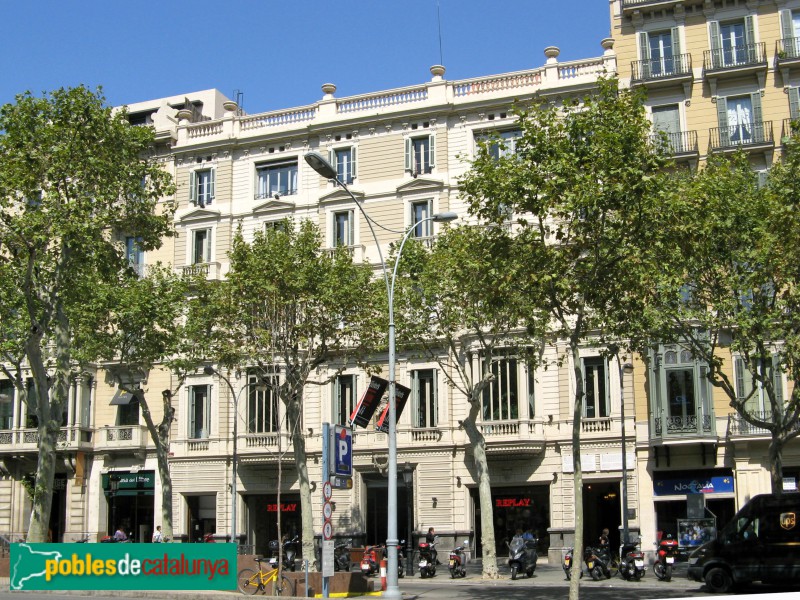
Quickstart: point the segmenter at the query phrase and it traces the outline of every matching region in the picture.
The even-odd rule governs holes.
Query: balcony
[[[544,432],[542,423],[525,419],[518,420],[486,421],[476,424],[484,437],[487,455],[521,454],[534,455],[540,454],[544,450],[545,442]]]
[[[757,76],[759,88],[764,89],[767,67],[766,51],[765,42],[757,43],[725,48],[718,48],[704,51],[703,75],[708,80],[711,90],[711,95],[716,96],[717,81],[721,78],[730,78],[753,74]]]
[[[701,4],[704,0],[622,0],[622,12],[627,15],[639,10],[659,10],[671,8],[677,5],[696,4]]]
[[[777,41],[776,46],[775,59],[776,67],[781,68],[796,66],[800,66],[800,37],[784,38]]]
[[[681,83],[691,87],[693,76],[691,54],[686,53],[667,58],[661,58],[633,61],[631,65],[631,80],[633,84],[640,84],[650,88],[663,87]]]
[[[146,427],[142,425],[125,425],[123,426],[105,426],[97,430],[95,438],[95,451],[136,451],[146,449],[149,439],[149,434]]]
[[[10,451],[19,452],[39,452],[39,429],[31,428],[0,431],[0,452]],[[91,450],[93,433],[90,428],[75,427],[62,427],[59,432],[55,449],[62,451],[68,451]]]
[[[772,123],[768,122],[757,122],[710,129],[710,150],[715,151],[734,151],[740,148],[751,151],[755,151],[769,149],[774,147]]]
[[[216,280],[220,278],[220,264],[216,262],[211,262],[209,263],[197,263],[181,267],[183,274],[192,277],[201,276],[205,276],[206,279],[212,280]]]
[[[800,135],[800,119],[795,119],[794,121],[791,119],[784,119],[781,139],[781,143],[784,144],[788,143],[791,137],[794,136]]]
[[[771,433],[767,429],[756,426],[748,422],[738,413],[730,413],[728,417],[726,438],[730,439],[743,437],[754,438],[752,437],[771,438]],[[763,411],[754,415],[758,420],[767,421],[771,418],[770,414]]]
[[[681,131],[672,133],[661,132],[652,136],[651,139],[652,143],[659,146],[663,145],[663,149],[670,154],[676,159],[682,159],[699,156],[699,151],[698,140],[696,131]]]
[[[652,414],[651,442],[659,442],[663,444],[702,440],[715,441],[716,437],[716,425],[714,416],[710,414],[688,415],[669,415],[665,412]]]
[[[333,257],[338,250],[342,249],[350,254],[354,263],[361,264],[364,259],[364,253],[365,247],[362,245],[343,245],[325,248],[324,251],[328,256]]]
[[[294,461],[293,447],[289,433],[285,432],[262,432],[258,433],[249,433],[238,436],[237,451],[244,462],[276,462],[279,456],[284,460]],[[307,448],[307,452],[311,449]]]

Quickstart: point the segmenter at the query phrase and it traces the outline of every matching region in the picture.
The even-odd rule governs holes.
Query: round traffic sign
[[[331,519],[332,513],[332,507],[331,503],[326,501],[323,505],[323,516],[326,521]]]
[[[326,481],[323,486],[323,494],[325,501],[329,501],[331,499],[332,495],[332,487],[330,482]]]
[[[323,539],[326,540],[331,540],[332,538],[332,525],[330,521],[326,520],[323,525]]]

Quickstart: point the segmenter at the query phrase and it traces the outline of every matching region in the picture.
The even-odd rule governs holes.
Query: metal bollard
[[[387,587],[387,570],[388,562],[385,558],[380,561],[381,591],[386,591]]]

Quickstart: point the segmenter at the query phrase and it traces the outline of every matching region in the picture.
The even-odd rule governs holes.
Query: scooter
[[[437,559],[437,554],[435,549],[435,545],[438,541],[438,537],[431,543],[421,541],[418,546],[419,555],[420,559],[418,564],[421,578],[431,577],[435,576]]]
[[[562,567],[565,573],[565,576],[568,581],[571,579],[571,575],[572,561],[574,549],[572,548],[567,548],[566,553],[564,554]]]
[[[360,564],[360,568],[363,575],[370,576],[379,572],[380,557],[383,553],[384,547],[379,545],[374,545],[365,547],[364,553]]]
[[[448,566],[451,578],[462,577],[462,578],[466,576],[465,562],[466,560],[464,551],[465,546],[462,545],[457,547],[450,551],[449,556]]]
[[[295,571],[296,569],[296,564],[295,560],[296,556],[296,544],[299,540],[299,536],[293,537],[295,538],[284,540],[281,555],[284,570]],[[277,540],[273,540],[269,542],[269,547],[273,554],[269,561],[270,566],[274,569],[278,566],[279,557],[274,554],[278,553],[279,544]]]
[[[520,536],[514,536],[510,543],[506,542],[509,548],[509,555],[508,562],[511,572],[511,579],[516,580],[518,573],[523,571],[528,578],[533,575],[538,557],[536,550],[536,540],[527,540]]]
[[[671,580],[673,568],[678,552],[678,541],[671,538],[673,537],[669,534],[660,541],[657,552],[657,559],[653,566],[653,570],[658,580],[669,582]]]
[[[341,542],[335,545],[334,550],[334,571],[342,571],[349,572],[351,567],[350,554],[350,547],[348,543]]]
[[[644,555],[639,548],[639,542],[634,543],[622,544],[620,552],[621,559],[620,564],[620,573],[624,579],[638,581],[645,574],[646,568],[644,562]]]
[[[607,546],[599,546],[595,547],[586,547],[584,554],[584,560],[587,566],[588,571],[593,580],[598,581],[604,577],[607,579],[611,578],[612,574],[610,569],[611,559],[609,550]]]

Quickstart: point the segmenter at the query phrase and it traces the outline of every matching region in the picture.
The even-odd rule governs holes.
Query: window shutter
[[[190,404],[189,437],[194,438],[196,434],[196,415],[195,404],[196,400],[194,390],[194,388],[190,388],[189,392],[190,400]]]
[[[784,9],[779,11],[782,39],[786,40],[795,38],[793,22],[792,11]]]
[[[761,142],[765,141],[765,126],[763,122],[761,99],[760,92],[755,92],[751,94],[752,115],[752,125],[754,141]]]
[[[197,189],[196,172],[192,170],[189,174],[189,199],[191,204],[196,204],[197,200]]]
[[[781,367],[781,361],[779,356],[775,356],[772,358],[773,368],[773,380],[776,404],[783,405],[783,379]]]
[[[755,44],[755,34],[754,15],[747,15],[744,20],[745,28],[745,44],[748,45]]]
[[[435,167],[435,135],[431,134],[429,137],[429,165],[431,168]]]
[[[215,199],[215,168],[211,168],[209,178],[210,176],[210,191],[209,196],[211,202]]]
[[[793,87],[788,89],[790,116],[792,120],[800,119],[800,88],[796,87]]]
[[[413,167],[412,154],[412,142],[410,138],[407,138],[404,140],[405,144],[405,165],[404,169],[407,171],[411,171]]]
[[[432,402],[432,412],[430,416],[430,420],[429,427],[438,427],[438,369],[433,369],[432,386],[431,394]]]
[[[335,149],[331,148],[329,150],[329,155],[328,160],[330,164],[334,169],[334,170],[338,172],[338,167],[337,162],[336,153]]]
[[[650,60],[649,36],[647,32],[638,32],[639,50],[639,55],[641,60]]]
[[[354,212],[349,210],[348,217],[348,233],[347,246],[354,246]]]
[[[744,385],[744,360],[740,357],[735,358],[735,372],[736,394],[737,398],[741,399],[745,396]]]
[[[680,27],[673,27],[671,30],[671,37],[674,72],[682,73],[685,69],[685,68],[681,54]]]
[[[719,23],[718,21],[709,21],[708,25],[711,53],[711,63],[712,68],[717,68],[723,64],[722,45]]]
[[[727,110],[727,102],[725,97],[718,97],[716,102],[720,142],[722,146],[726,146],[730,144],[730,131],[728,123]]]
[[[357,165],[357,148],[353,145],[350,150],[351,168],[351,174],[352,178],[356,178],[357,176],[356,163]]]

